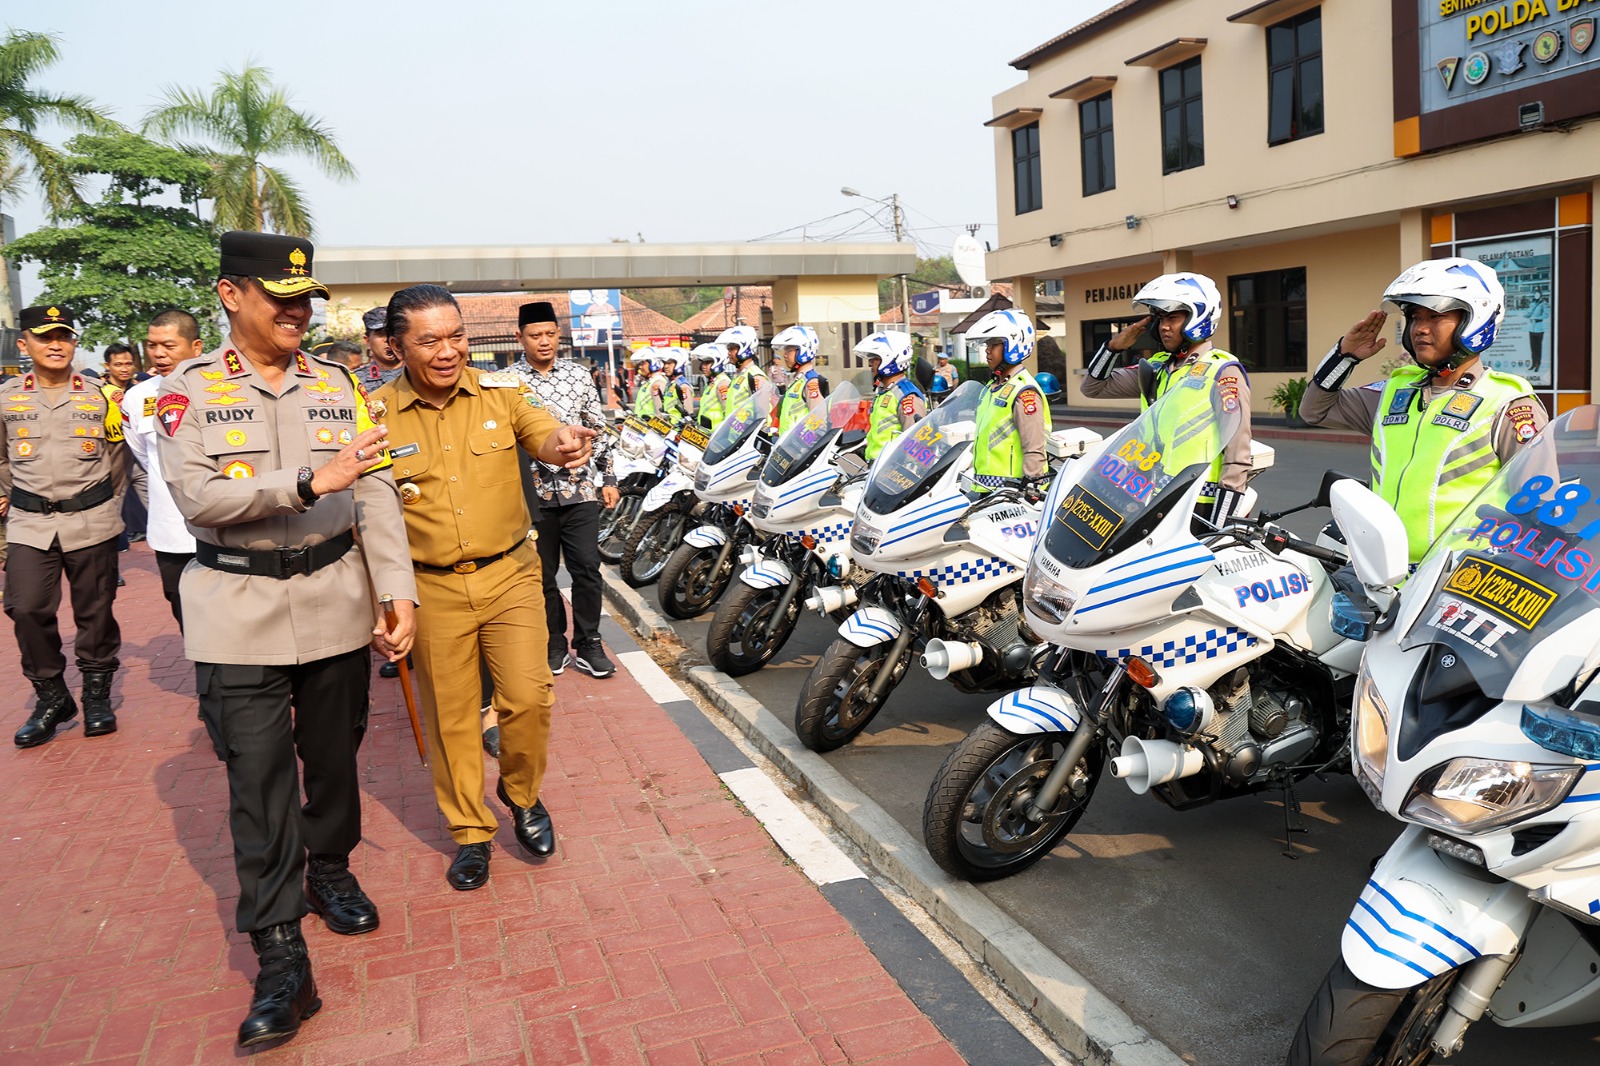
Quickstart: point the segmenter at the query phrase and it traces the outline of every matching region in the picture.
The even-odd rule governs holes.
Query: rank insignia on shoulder
[[[223,361],[228,375],[243,375],[246,371],[242,359],[236,351],[230,349],[224,354]]]

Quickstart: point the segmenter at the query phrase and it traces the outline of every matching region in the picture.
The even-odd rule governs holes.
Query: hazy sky
[[[880,198],[898,191],[923,252],[942,255],[966,223],[984,223],[979,239],[996,240],[991,97],[1025,77],[1007,62],[1109,5],[1108,1],[935,0],[913,3],[890,0],[620,0],[611,4],[348,2],[279,6],[176,2],[140,5],[56,0],[9,11],[9,26],[58,34],[63,58],[38,81],[43,88],[87,95],[132,127],[171,85],[209,89],[218,70],[254,61],[271,69],[296,106],[323,119],[361,174],[354,183],[328,182],[303,159],[278,160],[309,192],[320,244],[333,245],[601,243],[613,238],[667,242],[750,240],[810,223],[809,237],[887,238],[888,213],[838,193],[843,184]],[[32,191],[10,209],[25,233],[44,221]]]

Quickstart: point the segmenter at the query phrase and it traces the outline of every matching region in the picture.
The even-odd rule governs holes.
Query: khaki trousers
[[[510,799],[520,806],[532,806],[539,797],[545,771],[553,701],[553,682],[548,663],[548,639],[539,559],[533,546],[525,541],[513,554],[468,574],[416,572],[419,604],[413,662],[417,670],[436,799],[457,845],[489,841],[499,825],[486,801],[480,718],[481,698],[480,654],[492,677],[501,738],[500,773]]]

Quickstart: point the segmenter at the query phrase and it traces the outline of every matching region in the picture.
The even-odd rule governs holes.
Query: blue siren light
[[[1211,704],[1209,695],[1203,691],[1192,687],[1181,687],[1168,696],[1163,706],[1163,712],[1170,726],[1177,731],[1186,735],[1192,734],[1203,728],[1210,716]]]
[[[1600,721],[1562,709],[1546,707],[1537,709],[1524,705],[1520,722],[1521,731],[1532,741],[1545,749],[1586,760],[1600,759]]]

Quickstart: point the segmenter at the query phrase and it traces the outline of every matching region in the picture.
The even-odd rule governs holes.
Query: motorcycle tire
[[[668,503],[658,511],[643,518],[624,541],[619,564],[622,578],[628,586],[636,588],[645,587],[658,579],[676,545],[687,530],[688,517],[677,503]]]
[[[623,491],[620,496],[617,505],[609,510],[602,509],[598,541],[598,552],[603,562],[614,565],[620,562],[622,551],[622,542],[633,519],[642,505],[644,491]]]
[[[1062,733],[1018,735],[987,721],[967,736],[948,756],[931,783],[923,812],[923,842],[938,865],[952,876],[971,882],[993,881],[1020,873],[1042,859],[1071,831],[1086,810],[1105,765],[1104,746],[1097,740],[1081,760],[1078,780],[1087,780],[1081,794],[1074,794],[1071,781],[1044,822],[1030,822],[1023,814],[1025,806],[1048,776],[1068,738]]]
[[[1461,973],[1456,968],[1411,988],[1381,989],[1358,980],[1341,957],[1335,962],[1314,995],[1290,1047],[1286,1063],[1295,1066],[1419,1066],[1432,1060],[1431,1040],[1445,1016],[1447,1000]]]
[[[773,660],[796,629],[799,618],[800,597],[796,596],[785,618],[774,618],[775,612],[785,588],[757,588],[736,580],[734,589],[719,606],[707,635],[707,652],[710,662],[723,673],[735,677],[753,673]]]
[[[701,547],[681,543],[673,552],[663,568],[657,581],[659,604],[669,617],[682,620],[697,617],[719,599],[733,576],[733,566],[729,565],[721,576],[711,573],[721,553],[721,546]]]
[[[795,722],[795,733],[808,749],[821,753],[835,750],[858,736],[876,715],[903,676],[905,665],[900,665],[900,674],[875,707],[865,703],[866,692],[881,669],[895,667],[885,662],[892,642],[883,642],[865,649],[841,637],[832,642],[809,673],[797,703]]]

